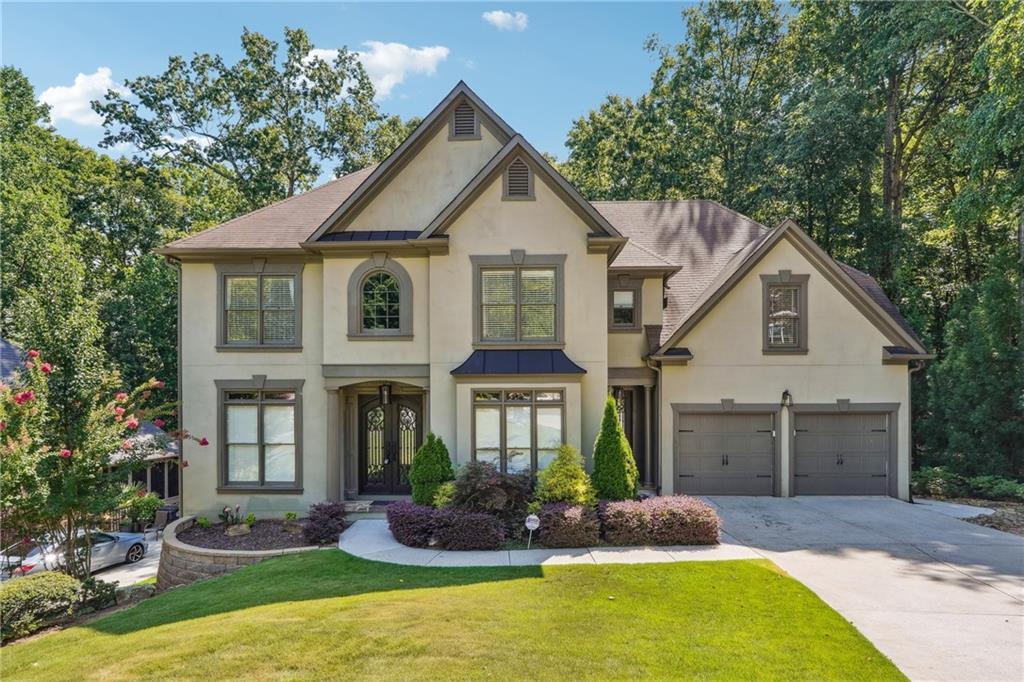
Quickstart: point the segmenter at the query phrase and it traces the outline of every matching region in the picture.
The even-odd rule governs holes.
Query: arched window
[[[411,278],[403,266],[383,254],[378,254],[359,265],[352,273],[348,287],[349,337],[388,337],[398,339],[412,337],[412,301],[413,291]]]
[[[396,278],[384,271],[377,271],[372,273],[363,281],[362,294],[361,326],[364,331],[385,330],[400,330],[400,287]]]

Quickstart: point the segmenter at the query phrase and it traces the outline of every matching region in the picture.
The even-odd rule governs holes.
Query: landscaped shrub
[[[409,472],[409,478],[412,489],[412,498],[415,503],[423,505],[432,504],[438,488],[442,484],[455,478],[449,454],[443,440],[432,433],[428,433],[425,441],[415,454]]]
[[[968,491],[971,496],[984,499],[995,500],[1017,501],[1024,502],[1024,484],[1005,477],[988,475],[973,477],[967,480]]]
[[[913,494],[940,498],[963,497],[968,493],[967,481],[963,476],[949,471],[944,467],[924,467],[912,474],[911,483]]]
[[[438,509],[450,506],[452,502],[455,492],[455,485],[454,481],[447,481],[438,486],[432,502],[433,506]]]
[[[434,537],[439,548],[449,550],[492,550],[499,549],[505,544],[506,536],[504,525],[500,519],[491,514],[467,511],[451,508],[434,511]]]
[[[505,525],[506,529],[512,536],[517,537],[521,530],[531,492],[530,479],[525,475],[500,473],[492,464],[480,462],[471,462],[462,467],[455,481],[455,489],[451,501],[451,507],[464,511],[488,513],[497,516]]]
[[[537,484],[533,498],[534,502],[540,504],[562,502],[574,505],[593,505],[597,498],[591,481],[583,466],[582,456],[572,445],[564,444],[559,448],[556,458],[543,470],[537,475]]]
[[[594,467],[592,479],[598,497],[603,500],[630,500],[636,497],[639,474],[631,449],[618,419],[614,398],[609,396],[606,402],[600,432],[594,445]]]
[[[340,534],[345,529],[345,508],[343,502],[323,502],[311,506],[306,524],[303,530],[305,539],[312,544],[332,544],[337,542]]]
[[[72,616],[79,601],[80,581],[63,573],[52,571],[10,580],[0,586],[0,639],[6,641],[28,635],[52,623],[61,621]]]
[[[81,582],[79,594],[79,601],[81,609],[88,611],[100,610],[115,604],[117,583],[104,581],[92,576]]]
[[[600,525],[597,513],[592,506],[574,505],[562,502],[543,504],[537,514],[540,520],[537,541],[547,547],[590,547],[600,543]]]
[[[719,537],[719,519],[713,508],[696,498],[684,496],[652,497],[641,501],[618,501],[601,503],[599,510],[604,540],[612,545],[694,545],[717,544]]]
[[[416,504],[411,502],[399,501],[387,505],[386,513],[390,531],[396,540],[401,544],[413,547],[429,547],[434,536],[437,511],[431,507]]]

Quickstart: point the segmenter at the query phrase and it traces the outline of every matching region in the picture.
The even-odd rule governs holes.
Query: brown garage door
[[[714,495],[771,495],[773,491],[773,463],[774,457],[773,414],[706,414],[678,412],[676,421],[675,456],[678,489],[683,493]]]
[[[889,435],[889,414],[809,414],[797,413],[794,418],[795,436],[794,495],[886,495],[890,440]]]

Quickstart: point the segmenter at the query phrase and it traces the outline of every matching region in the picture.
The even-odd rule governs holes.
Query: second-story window
[[[251,275],[231,275],[225,277],[225,321],[224,338],[227,345],[284,345],[297,343],[296,280],[295,275],[255,274]]]
[[[379,271],[368,276],[362,286],[362,329],[367,331],[378,330],[400,330],[400,287],[397,279],[387,272]]]
[[[480,273],[481,301],[481,340],[490,342],[551,341],[556,340],[556,270],[552,268],[509,267],[505,268],[482,269]]]

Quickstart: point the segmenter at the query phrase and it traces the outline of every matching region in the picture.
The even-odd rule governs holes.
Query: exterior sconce
[[[379,400],[381,405],[386,405],[390,404],[391,392],[391,385],[386,383],[379,386]]]
[[[782,392],[781,405],[784,407],[792,407],[792,397],[790,391],[787,389]]]

